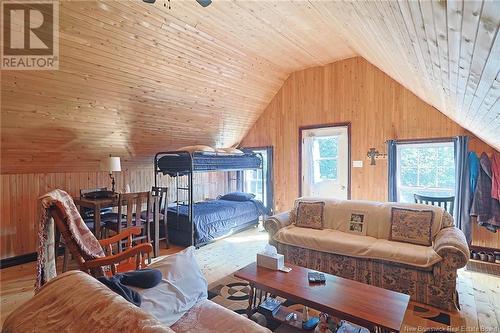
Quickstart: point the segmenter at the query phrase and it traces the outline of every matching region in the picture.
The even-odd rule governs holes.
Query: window
[[[314,182],[318,183],[325,180],[331,180],[335,181],[338,180],[338,136],[330,136],[326,137],[314,138],[313,142]]]
[[[255,199],[262,201],[268,212],[268,214],[271,214],[273,210],[273,195],[272,172],[273,147],[259,147],[257,148],[247,148],[246,150],[261,154],[263,159],[264,184],[262,180],[262,170],[247,170],[243,171],[242,184],[243,191],[255,194]]]
[[[414,202],[414,194],[439,197],[453,196],[455,191],[455,171],[454,144],[451,142],[442,142],[398,144],[397,149],[397,197],[399,202]]]
[[[262,179],[262,170],[244,170],[244,191],[246,192],[255,194],[255,199],[262,201],[264,204],[266,201],[266,181],[265,183],[266,178],[267,168],[266,169],[267,163],[267,150],[253,150],[253,152],[262,154],[264,169],[264,185]]]

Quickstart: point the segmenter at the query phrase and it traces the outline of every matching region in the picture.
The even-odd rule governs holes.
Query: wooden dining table
[[[118,196],[107,198],[103,198],[95,199],[80,197],[74,199],[74,203],[81,208],[87,208],[93,210],[94,214],[94,228],[93,232],[96,238],[100,240],[101,230],[101,217],[100,213],[101,209],[111,207],[118,207]],[[154,225],[154,233],[153,237],[154,247],[154,253],[158,255],[159,253],[159,216],[158,209],[154,209],[154,217],[153,221]],[[158,198],[153,196],[153,207],[158,207]]]

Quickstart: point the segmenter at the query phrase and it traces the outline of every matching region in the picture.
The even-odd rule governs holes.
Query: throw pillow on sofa
[[[298,204],[296,216],[295,221],[295,226],[300,227],[318,229],[323,229],[323,222],[324,202],[299,202]]]
[[[418,210],[402,208],[392,207],[391,214],[391,229],[390,240],[401,242],[410,243],[418,245],[431,246],[432,244],[432,225],[434,217],[434,212],[430,210]]]

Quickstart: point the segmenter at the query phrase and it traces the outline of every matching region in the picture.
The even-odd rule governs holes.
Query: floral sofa
[[[463,233],[454,224],[452,216],[440,207],[415,204],[308,198],[298,198],[292,211],[284,212],[270,217],[263,223],[270,236],[270,243],[276,246],[279,253],[284,254],[286,262],[411,295],[411,300],[447,310],[455,310],[459,307],[456,287],[457,269],[465,266],[469,257],[469,250]],[[429,234],[429,244],[423,245],[394,240],[392,221],[394,212],[398,210],[409,211],[405,218],[409,219],[414,212],[427,212],[431,216]],[[315,211],[308,210],[308,214],[322,215],[322,228],[316,229],[297,226],[299,209],[301,202],[322,203],[322,208]],[[408,230],[403,230],[403,236],[422,233],[422,230],[415,229],[410,222]],[[359,223],[363,223],[363,228],[350,227]],[[306,218],[319,219],[318,215]]]

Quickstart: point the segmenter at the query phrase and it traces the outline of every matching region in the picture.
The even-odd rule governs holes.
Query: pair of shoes
[[[499,263],[500,265],[500,251],[494,251],[495,261],[495,263]]]
[[[479,252],[478,254],[481,261],[488,261],[487,254],[483,251]]]
[[[476,260],[481,260],[479,254],[473,250],[471,250],[471,254],[470,258]]]
[[[487,256],[487,261],[491,263],[495,263],[495,255],[492,253],[488,253]]]

